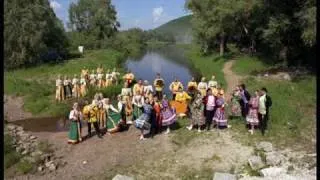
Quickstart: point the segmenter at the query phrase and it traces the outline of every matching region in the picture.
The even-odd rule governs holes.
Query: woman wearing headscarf
[[[101,66],[97,68],[97,82],[98,88],[101,88],[105,86],[105,82],[103,78],[104,77],[102,65],[99,65]]]
[[[187,89],[188,94],[192,97],[193,100],[195,95],[196,95],[197,91],[197,82],[196,82],[194,77],[192,77],[192,79],[188,82]]]
[[[89,137],[91,137],[91,125],[93,125],[97,134],[98,137],[101,138],[102,138],[102,134],[99,127],[98,120],[97,118],[99,109],[98,108],[98,104],[97,100],[94,99],[92,102],[92,103],[89,107],[89,114],[88,129]]]
[[[208,83],[208,88],[213,88],[218,86],[218,84],[216,80],[215,81],[215,77],[214,74],[211,78],[211,79]]]
[[[65,97],[68,98],[72,97],[72,93],[71,80],[67,77],[69,76],[65,76],[64,78],[63,85],[64,83],[64,87]]]
[[[69,117],[70,123],[70,127],[68,137],[69,135],[68,143],[75,144],[82,140],[81,133],[81,126],[80,121],[82,118],[82,114],[79,107],[78,103],[74,103],[73,108],[70,112]]]
[[[156,132],[154,133],[160,133],[162,125],[162,121],[161,110],[162,106],[161,103],[157,97],[156,95],[153,100],[154,100],[153,107],[155,118],[155,119],[156,124],[155,129]]]
[[[169,86],[169,90],[171,91],[172,95],[172,99],[174,100],[176,96],[176,94],[177,94],[180,87],[183,89],[183,86],[181,82],[176,78],[175,79]]]
[[[236,87],[233,93],[232,92],[231,105],[231,116],[234,117],[241,117],[241,110],[240,101],[241,99],[240,90],[239,86],[236,86]]]
[[[140,140],[143,140],[144,138],[144,130],[150,130],[151,126],[150,122],[152,114],[152,107],[150,103],[148,98],[145,99],[145,104],[143,106],[143,113],[134,123],[136,128],[140,129],[141,133],[140,138]]]
[[[80,97],[85,97],[87,90],[87,82],[84,75],[82,75],[80,81]]]
[[[254,132],[254,127],[259,125],[258,113],[259,103],[259,92],[257,89],[255,92],[255,96],[251,98],[248,104],[249,106],[249,110],[248,114],[246,118],[247,124],[249,124],[250,128],[249,131],[252,135]],[[241,109],[240,111],[240,116],[241,114]]]
[[[59,101],[65,100],[65,95],[63,81],[61,79],[61,75],[58,75],[58,77],[56,81],[56,100]]]
[[[137,94],[135,95],[134,95],[132,99],[133,109],[133,118],[134,120],[139,117],[141,116],[143,109],[144,102],[144,98],[140,93],[140,91],[139,91],[135,93]]]
[[[192,130],[193,128],[193,127],[197,126],[198,128],[198,132],[201,132],[201,128],[205,123],[205,118],[203,112],[204,106],[202,101],[202,97],[200,93],[200,92],[195,95],[195,98],[191,105],[191,122],[190,126],[187,127],[188,130]]]
[[[107,121],[106,126],[107,130],[109,133],[113,133],[121,131],[125,129],[126,128],[126,124],[125,119],[123,119],[121,114],[124,110],[124,106],[120,111],[113,106],[110,102],[109,98],[105,98],[107,99],[104,99],[105,106],[104,107],[106,111],[107,117]]]
[[[130,87],[132,86],[132,83],[135,77],[133,73],[129,70],[128,70],[127,74],[124,75],[123,78],[126,83],[127,81],[128,87]]]
[[[80,89],[80,83],[79,79],[78,79],[76,74],[75,74],[73,79],[72,82],[73,87],[72,92],[72,93],[75,98],[79,98],[80,96],[81,87]]]
[[[117,72],[116,68],[114,68],[111,73],[112,84],[117,85],[119,80],[118,76],[120,76],[120,74],[121,73]]]
[[[206,92],[208,88],[208,86],[205,80],[205,77],[202,77],[201,82],[199,82],[198,86],[198,90],[201,94],[203,98],[204,97],[206,96]]]
[[[177,94],[176,95],[175,100],[170,102],[171,106],[174,107],[178,116],[182,117],[186,116],[186,115],[188,108],[188,101],[191,100],[191,97],[180,87]]]
[[[122,101],[125,102],[126,102],[128,98],[131,99],[132,95],[132,91],[130,87],[129,88],[127,81],[126,83],[125,81],[124,86],[121,91]]]
[[[223,91],[219,91],[221,92],[218,92],[218,94],[216,102],[216,110],[213,118],[214,126],[215,124],[218,128],[221,127],[229,127],[227,123],[227,120],[225,116],[225,110],[224,108],[225,102],[223,97],[224,95]]]
[[[168,134],[170,131],[170,127],[174,122],[175,124],[176,118],[176,114],[175,109],[171,108],[169,102],[164,94],[162,102],[161,115],[162,119],[161,124],[162,126],[166,126],[167,128],[166,134]]]
[[[106,80],[105,83],[105,87],[108,87],[112,85],[112,74],[111,74],[109,69],[107,69],[106,76],[105,75]]]
[[[91,86],[95,86],[97,82],[96,81],[97,75],[96,75],[94,70],[92,70],[92,72],[89,77],[90,83]]]

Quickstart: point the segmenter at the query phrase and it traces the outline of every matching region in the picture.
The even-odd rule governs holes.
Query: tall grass
[[[73,99],[60,103],[55,102],[55,80],[58,74],[72,76],[76,74],[80,76],[81,69],[85,67],[91,70],[95,70],[101,63],[105,70],[107,69],[113,69],[114,67],[118,67],[118,71],[123,72],[123,68],[119,68],[124,60],[124,54],[118,51],[106,49],[107,50],[101,50],[89,51],[81,58],[69,60],[59,64],[45,64],[40,66],[24,69],[22,69],[6,72],[4,78],[4,90],[5,94],[19,96],[24,96],[24,109],[35,115],[45,115],[58,116],[65,115],[70,108],[69,107],[75,99]],[[107,96],[112,96],[116,93],[120,92],[119,87],[111,87],[100,90]],[[89,93],[86,97],[93,98],[93,93]]]

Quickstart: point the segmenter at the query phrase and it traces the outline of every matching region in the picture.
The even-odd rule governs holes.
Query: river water
[[[182,82],[185,87],[190,79],[194,77],[199,81],[199,73],[193,69],[192,65],[185,55],[184,50],[175,46],[165,46],[160,48],[149,48],[138,57],[128,57],[125,63],[125,68],[130,69],[135,75],[137,80],[138,79],[148,80],[151,85],[157,73],[160,73],[165,82],[165,87],[164,92],[170,96],[169,90],[169,86],[176,76]],[[57,117],[59,118],[51,117],[46,118],[34,118],[21,120],[13,122],[14,123],[23,126],[27,130],[35,132],[53,132],[66,131],[68,126],[69,121],[64,117]],[[84,125],[86,123],[81,123]]]

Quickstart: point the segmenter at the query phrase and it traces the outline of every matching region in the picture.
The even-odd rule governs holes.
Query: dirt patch
[[[23,107],[24,105],[23,97],[16,97],[12,96],[4,95],[4,111],[5,115],[7,118],[6,120],[10,122],[28,118],[32,118],[33,116],[30,112],[26,112]]]

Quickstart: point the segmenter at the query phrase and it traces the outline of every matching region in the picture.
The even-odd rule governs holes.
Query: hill
[[[158,32],[159,33],[164,33],[168,34],[169,33],[173,34],[176,40],[176,42],[181,43],[191,43],[192,39],[192,28],[191,21],[192,15],[188,15],[170,21],[154,29],[154,31]]]

